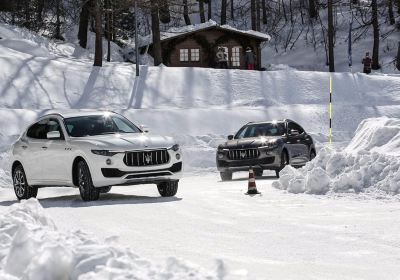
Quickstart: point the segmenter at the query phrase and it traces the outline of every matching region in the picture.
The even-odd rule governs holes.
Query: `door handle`
[[[20,147],[23,149],[27,149],[29,147],[25,145],[24,145]]]
[[[297,142],[300,142],[302,140],[298,139]]]
[[[48,147],[44,146],[40,148],[44,149],[42,150],[47,150]]]

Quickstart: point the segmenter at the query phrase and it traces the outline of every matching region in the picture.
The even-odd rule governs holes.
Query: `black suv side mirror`
[[[233,140],[234,138],[234,136],[232,135],[228,135],[227,139],[229,140]]]

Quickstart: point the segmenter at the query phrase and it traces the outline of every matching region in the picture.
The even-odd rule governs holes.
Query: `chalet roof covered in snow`
[[[268,41],[272,38],[270,35],[260,32],[252,30],[246,30],[248,31],[238,29],[234,27],[227,25],[220,25],[216,22],[212,20],[208,20],[210,21],[204,23],[186,26],[182,27],[171,28],[167,31],[161,33],[161,40],[163,41],[168,40],[187,35],[202,31],[213,29],[217,29],[247,36],[263,41]],[[151,35],[144,38],[142,42],[141,46],[144,46],[152,44],[152,37]]]

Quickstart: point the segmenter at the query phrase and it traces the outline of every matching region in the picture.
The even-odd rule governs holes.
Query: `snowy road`
[[[103,195],[98,202],[85,203],[81,201],[76,188],[40,189],[38,198],[48,214],[53,218],[60,230],[72,230],[81,229],[102,238],[119,235],[119,243],[131,247],[133,251],[146,258],[161,261],[170,256],[182,258],[210,269],[215,268],[217,259],[223,260],[229,273],[251,279],[396,279],[400,272],[400,204],[394,199],[379,200],[347,195],[342,197],[318,196],[303,194],[291,194],[275,189],[271,185],[275,178],[266,176],[256,182],[263,196],[250,197],[243,195],[247,188],[246,173],[238,174],[232,182],[220,182],[217,173],[207,173],[187,176],[181,182],[177,198],[160,198],[154,186],[114,187],[110,194]],[[8,206],[16,202],[12,189],[0,189],[0,213],[6,210]]]

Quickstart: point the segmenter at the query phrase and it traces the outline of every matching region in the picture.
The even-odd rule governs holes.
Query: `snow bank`
[[[115,238],[110,238],[102,242],[89,235],[79,231],[67,233],[58,231],[52,220],[48,217],[39,203],[35,198],[11,206],[0,218],[0,279],[57,279],[61,280],[74,279],[84,280],[93,279],[153,279],[158,280],[167,279],[171,280],[186,279],[217,279],[216,275],[200,268],[170,257],[164,264],[155,264],[136,255],[129,250],[116,245]]]
[[[285,189],[292,193],[325,194],[331,192],[349,192],[358,193],[362,192],[379,193],[384,193],[392,195],[396,195],[400,193],[400,161],[399,152],[400,142],[399,138],[400,126],[400,119],[383,118],[367,119],[360,124],[353,139],[346,148],[342,151],[326,148],[321,149],[315,159],[311,162],[307,163],[305,167],[298,169],[288,166],[283,169],[279,181],[274,182],[273,186],[280,189]]]

